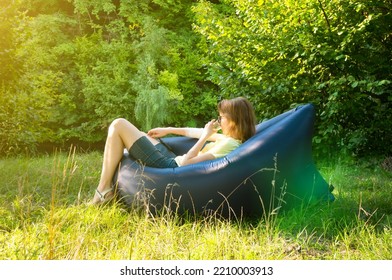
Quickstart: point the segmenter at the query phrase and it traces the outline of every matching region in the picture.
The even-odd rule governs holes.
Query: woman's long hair
[[[251,103],[247,99],[243,97],[239,97],[227,100],[223,100],[218,103],[218,111],[229,119],[229,129],[228,136],[232,137],[243,142],[247,140],[255,134],[256,119],[253,107]]]

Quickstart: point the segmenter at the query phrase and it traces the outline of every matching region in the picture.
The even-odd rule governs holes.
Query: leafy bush
[[[379,0],[369,1],[343,1],[339,0],[327,1],[316,0],[308,1],[252,1],[228,0],[216,5],[202,0],[194,9],[196,16],[195,30],[205,37],[205,51],[211,61],[209,68],[210,79],[220,86],[226,96],[241,95],[250,96],[255,103],[259,114],[269,117],[298,104],[311,102],[316,105],[319,118],[316,141],[330,147],[344,148],[356,152],[391,152],[391,145],[383,145],[392,134],[390,126],[391,114],[386,113],[391,110],[392,93],[390,60],[392,40],[387,22],[391,23],[391,2]]]
[[[85,141],[90,143],[104,141],[108,125],[114,118],[121,117],[127,118],[143,129],[149,129],[152,125],[179,124],[190,119],[190,123],[196,124],[193,114],[204,114],[198,108],[204,108],[202,104],[193,103],[193,96],[209,87],[211,83],[204,83],[204,76],[199,70],[202,61],[195,47],[198,36],[191,31],[189,8],[193,1],[172,2],[147,0],[138,2],[81,0],[65,1],[22,0],[18,6],[14,1],[5,3],[11,8],[0,17],[6,19],[0,26],[6,43],[1,45],[0,60],[5,65],[13,65],[5,72],[0,72],[3,85],[1,110],[3,145],[1,153],[21,150],[12,148],[20,145],[32,150],[38,143],[47,142],[61,143],[67,141]],[[18,119],[13,115],[16,107],[19,111]],[[11,76],[15,77],[13,83],[9,82]],[[178,110],[184,111],[180,116]]]
[[[299,104],[313,102],[317,107],[316,141],[320,150],[343,150],[357,154],[392,153],[390,145],[385,145],[391,137],[392,77],[390,64],[392,44],[390,26],[392,21],[391,2],[386,0],[282,0],[274,1],[270,0],[178,1],[144,0],[137,1],[87,0],[26,0],[14,1],[6,0],[1,2],[0,19],[0,72],[1,100],[0,109],[2,154],[24,150],[33,150],[38,143],[75,141],[100,142],[104,140],[108,125],[114,118],[125,117],[144,130],[157,125],[200,126],[216,115],[216,104],[219,99],[242,95],[248,97],[254,105],[260,120],[274,116]]]

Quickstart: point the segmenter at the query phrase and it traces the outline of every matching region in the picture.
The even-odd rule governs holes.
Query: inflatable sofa
[[[181,214],[212,214],[224,217],[259,217],[267,212],[290,208],[309,203],[335,200],[327,183],[316,168],[312,158],[312,139],[315,116],[313,105],[307,104],[293,109],[257,125],[256,134],[227,156],[213,160],[181,167],[159,169],[141,165],[129,156],[126,150],[113,179],[120,200],[128,206],[146,207],[153,214],[165,210],[174,211]],[[185,137],[164,137],[163,142],[177,154],[185,154],[197,140]]]

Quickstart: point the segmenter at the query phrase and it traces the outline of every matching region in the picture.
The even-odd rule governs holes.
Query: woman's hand
[[[202,136],[199,138],[203,138],[207,139],[214,134],[219,130],[219,124],[216,120],[212,120],[206,124],[203,130]]]
[[[148,136],[155,138],[160,138],[165,136],[170,133],[170,132],[169,128],[154,128],[147,132]]]

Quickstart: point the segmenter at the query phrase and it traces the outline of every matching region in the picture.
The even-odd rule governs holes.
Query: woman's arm
[[[201,136],[203,132],[203,128],[191,128],[185,127],[183,128],[168,127],[164,128],[155,128],[148,131],[148,135],[154,138],[160,138],[170,134],[172,134],[189,137],[191,138],[195,138],[199,139]],[[219,136],[220,138],[220,135],[216,133],[215,134],[216,130],[209,138],[208,141],[216,141]]]
[[[199,162],[203,162],[202,161],[215,159],[215,158],[212,154],[208,153],[203,154],[199,155],[200,150],[201,150],[206,142],[210,139],[212,135],[216,134],[216,130],[214,128],[214,121],[209,121],[211,122],[207,123],[204,129],[202,129],[201,134],[199,139],[193,147],[189,150],[187,154],[185,154],[182,160],[181,165],[182,166]]]
[[[158,138],[163,137],[167,135],[172,134],[194,138],[200,138],[203,129],[199,128],[186,128],[188,127],[183,128],[167,127],[165,128],[154,128],[149,131],[148,130],[148,135],[154,138]]]

